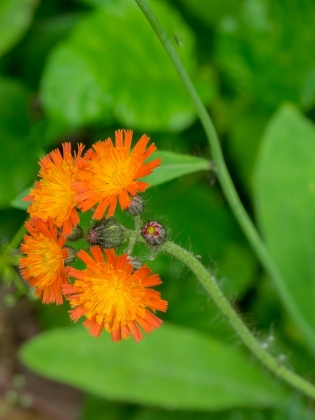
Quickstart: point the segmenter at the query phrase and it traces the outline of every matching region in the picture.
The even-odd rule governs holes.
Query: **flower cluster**
[[[80,143],[76,152],[72,154],[71,143],[64,143],[62,153],[56,149],[40,160],[39,179],[24,200],[31,202],[28,208],[30,219],[26,223],[27,232],[21,245],[21,253],[25,255],[20,260],[20,268],[23,279],[36,289],[36,296],[46,303],[62,304],[64,298],[70,302],[71,307],[70,316],[75,322],[84,315],[85,319],[83,324],[93,336],[99,336],[103,329],[110,332],[113,341],[119,341],[132,335],[137,342],[143,338],[141,329],[148,333],[161,325],[162,321],[154,315],[155,310],[165,311],[168,303],[160,298],[160,293],[150,287],[161,284],[160,278],[129,252],[117,256],[113,248],[117,248],[124,242],[124,228],[113,218],[118,203],[122,210],[128,210],[135,218],[144,206],[138,193],[144,192],[149,184],[140,180],[160,164],[160,158],[145,162],[156,149],[154,143],[147,147],[149,139],[146,135],[142,136],[131,150],[132,130],[117,130],[115,134],[115,145],[110,138],[100,141],[84,153],[84,146]],[[92,210],[92,218],[98,220],[86,234],[80,225],[80,213]],[[91,245],[89,253],[83,250],[76,250],[68,243],[83,238]],[[71,266],[77,256],[87,265],[83,271]]]

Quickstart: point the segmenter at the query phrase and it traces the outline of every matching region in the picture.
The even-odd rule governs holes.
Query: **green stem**
[[[307,339],[309,344],[314,351],[315,347],[315,337],[314,330],[301,313],[292,298],[287,289],[283,278],[273,261],[265,245],[252,222],[239,198],[224,160],[219,139],[211,119],[207,111],[199,97],[184,67],[176,50],[163,29],[146,0],[135,0],[138,5],[148,20],[158,37],[170,58],[190,96],[206,133],[208,141],[211,147],[213,159],[217,168],[217,175],[227,200],[233,212],[248,240],[255,251],[261,263],[274,282],[276,288],[286,307],[294,318]]]
[[[140,216],[135,216],[134,219],[134,229],[133,233],[130,237],[130,239],[127,251],[129,255],[131,255],[135,244],[139,237],[141,229],[141,221]]]
[[[279,363],[279,361],[270,355],[255,338],[250,331],[242,321],[217,285],[215,280],[208,272],[205,268],[191,253],[172,242],[166,242],[161,248],[161,250],[175,257],[187,266],[196,276],[222,313],[227,319],[229,323],[243,342],[249,349],[261,362],[267,368],[284,381],[296,389],[314,399],[315,399],[315,387],[310,383]]]

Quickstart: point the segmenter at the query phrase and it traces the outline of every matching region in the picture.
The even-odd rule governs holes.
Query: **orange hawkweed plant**
[[[21,245],[21,253],[27,255],[19,260],[22,278],[29,283],[31,287],[36,287],[35,293],[38,298],[42,298],[43,303],[55,303],[58,305],[63,303],[63,299],[61,290],[61,286],[67,283],[69,279],[66,268],[64,263],[68,256],[68,249],[64,246],[67,239],[63,236],[58,234],[52,219],[45,221],[33,217],[25,223],[26,228],[30,235],[25,234],[24,239]]]
[[[63,156],[58,149],[54,150],[40,160],[39,164],[41,168],[38,175],[41,179],[35,182],[35,186],[31,189],[30,194],[26,196],[23,200],[32,202],[28,208],[28,213],[33,216],[46,220],[52,218],[56,226],[62,228],[65,235],[70,234],[72,228],[77,226],[80,221],[76,208],[77,202],[75,199],[76,193],[72,185],[77,178],[78,169],[77,162],[80,159],[85,160],[88,159],[90,152],[87,153],[83,159],[81,157],[83,152],[84,146],[79,143],[77,155],[73,157],[71,153],[71,143],[63,143]]]
[[[88,266],[84,271],[71,268],[69,274],[76,279],[74,284],[65,284],[62,289],[73,309],[70,316],[75,322],[84,315],[86,319],[83,324],[93,336],[98,337],[103,329],[111,333],[112,341],[120,341],[127,338],[132,334],[136,342],[140,341],[143,337],[140,327],[147,333],[160,326],[163,322],[151,312],[156,310],[165,311],[168,303],[160,298],[160,293],[150,288],[162,283],[158,275],[152,273],[150,269],[145,265],[135,271],[132,264],[128,259],[128,254],[117,256],[113,249],[105,250],[106,260],[104,262],[104,254],[99,246],[90,248],[91,256],[82,249],[78,254],[79,258]]]
[[[79,143],[77,153],[72,155],[70,143],[62,143],[63,153],[56,149],[40,160],[39,180],[24,201],[31,201],[28,211],[32,218],[25,225],[30,235],[25,235],[20,252],[25,255],[20,259],[20,266],[23,279],[36,289],[35,294],[45,303],[62,304],[64,296],[71,306],[70,317],[75,321],[85,316],[83,324],[92,336],[98,337],[103,330],[110,332],[112,341],[121,341],[132,336],[137,343],[143,338],[143,331],[148,333],[161,326],[162,320],[155,315],[156,311],[166,311],[167,303],[153,287],[163,283],[158,275],[152,273],[149,267],[133,254],[133,246],[138,240],[146,244],[146,238],[142,234],[140,217],[144,207],[143,198],[137,194],[144,191],[150,185],[140,179],[152,172],[161,162],[160,158],[145,162],[156,150],[154,143],[148,146],[149,138],[144,134],[132,148],[132,130],[117,130],[115,134],[115,143],[109,138],[104,141],[99,141],[83,155],[84,146]],[[118,203],[135,221],[135,231],[125,228],[113,217]],[[87,224],[81,223],[80,216],[81,212],[89,212],[92,219],[98,220]],[[80,270],[72,265],[78,256],[86,265],[85,270]],[[165,240],[165,229],[163,238],[152,245],[155,251]]]
[[[100,141],[93,145],[93,151],[91,159],[87,161],[80,161],[80,169],[78,173],[78,180],[72,184],[78,193],[75,197],[79,204],[79,208],[83,211],[88,210],[97,205],[92,218],[100,220],[104,215],[107,209],[107,217],[113,216],[115,212],[117,201],[119,202],[121,209],[125,209],[131,204],[131,197],[136,195],[139,192],[144,192],[149,184],[138,179],[151,173],[161,162],[159,158],[146,163],[145,161],[156,149],[154,142],[146,149],[150,137],[143,135],[131,151],[132,136],[133,132],[130,130],[119,130],[115,132],[115,146],[110,138],[104,141]]]

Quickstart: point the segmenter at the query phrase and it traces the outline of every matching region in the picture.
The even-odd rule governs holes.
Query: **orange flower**
[[[67,284],[62,287],[63,292],[67,297],[73,309],[70,313],[71,319],[76,321],[83,315],[87,318],[83,324],[93,336],[98,337],[104,328],[111,333],[112,342],[127,338],[132,334],[136,342],[143,338],[139,325],[147,334],[161,325],[162,321],[147,309],[165,311],[168,303],[160,298],[160,293],[148,287],[162,283],[158,275],[152,274],[150,269],[145,265],[135,271],[128,259],[128,255],[116,256],[114,250],[104,250],[108,262],[104,261],[102,250],[98,245],[91,248],[92,257],[82,250],[78,254],[79,258],[86,264],[87,268],[82,271],[71,268],[68,273],[76,279],[74,284]]]
[[[58,149],[53,151],[41,159],[39,163],[41,167],[38,175],[41,179],[35,183],[34,188],[29,192],[31,193],[22,200],[27,201],[32,201],[28,209],[30,215],[46,220],[52,217],[56,226],[63,227],[63,232],[65,235],[70,234],[72,227],[76,227],[80,220],[75,207],[77,203],[75,199],[76,192],[72,189],[72,184],[76,179],[78,170],[77,161],[81,157],[84,147],[81,143],[78,146],[78,152],[76,158],[71,155],[71,143],[63,143],[63,157]],[[91,151],[85,154],[84,159],[88,159]]]
[[[143,182],[137,180],[149,174],[161,163],[159,158],[147,163],[143,163],[156,149],[154,142],[146,149],[149,138],[144,134],[130,152],[133,131],[129,130],[119,130],[115,132],[115,147],[110,137],[105,141],[99,141],[93,146],[94,151],[89,162],[81,165],[78,175],[79,181],[72,184],[78,193],[75,198],[78,200],[80,209],[84,211],[88,210],[98,203],[98,205],[93,215],[94,219],[101,219],[108,207],[107,217],[113,216],[118,200],[121,208],[124,209],[128,207],[131,201],[130,196],[136,195],[138,191],[143,192],[150,184]]]
[[[68,255],[68,249],[63,247],[66,241],[65,237],[62,234],[58,239],[57,229],[53,224],[53,220],[49,218],[48,222],[38,219],[34,217],[25,223],[26,228],[31,236],[25,234],[24,241],[21,245],[21,253],[28,255],[20,259],[20,267],[22,276],[25,281],[28,281],[32,288],[37,286],[36,295],[39,299],[43,295],[43,303],[50,303],[54,302],[58,305],[63,303],[61,288],[62,285],[68,282],[67,268],[64,267],[64,260]]]

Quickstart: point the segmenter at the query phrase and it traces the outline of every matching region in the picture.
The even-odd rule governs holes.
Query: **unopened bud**
[[[98,245],[104,249],[118,248],[122,243],[124,238],[124,234],[123,227],[113,218],[109,218],[107,219],[102,219],[91,228],[88,233],[86,238],[88,242],[92,245]]]
[[[82,228],[79,225],[74,228],[72,228],[72,230],[70,234],[66,236],[67,241],[71,241],[72,242],[76,241],[81,238],[83,237],[83,232]]]
[[[136,257],[128,256],[127,259],[128,262],[133,266],[134,270],[135,271],[142,267],[142,265],[143,265],[141,260],[140,259]]]
[[[74,262],[76,258],[77,252],[74,248],[70,247],[67,247],[68,253],[67,259],[66,257],[64,260],[64,264],[65,266],[69,266]]]
[[[142,229],[142,235],[146,241],[149,245],[158,246],[163,244],[166,240],[166,229],[159,223],[155,221],[151,221],[146,223]]]
[[[142,214],[144,209],[144,201],[142,197],[138,195],[136,195],[132,197],[130,205],[126,208],[126,210],[129,214],[133,216],[137,216]]]

